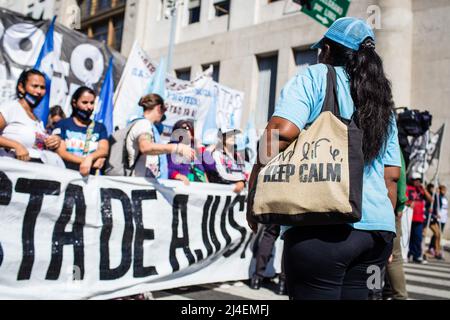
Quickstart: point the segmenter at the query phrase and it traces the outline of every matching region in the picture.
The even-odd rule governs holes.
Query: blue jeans
[[[419,222],[412,222],[411,231],[410,241],[409,246],[409,251],[408,256],[412,256],[414,259],[418,259],[422,257],[422,244],[423,234],[422,236],[423,230],[423,223]]]

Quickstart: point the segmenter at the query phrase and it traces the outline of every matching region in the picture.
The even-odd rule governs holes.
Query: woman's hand
[[[233,191],[238,194],[242,192],[243,191],[245,187],[245,183],[242,181],[240,181],[236,183]]]
[[[46,148],[50,150],[54,150],[58,149],[61,143],[61,138],[57,135],[51,135],[44,141],[45,143]]]
[[[30,158],[28,150],[21,144],[17,142],[17,146],[15,148],[15,153],[16,159],[27,162],[30,161]]]
[[[80,174],[84,177],[89,176],[93,164],[93,160],[92,157],[88,156],[87,156],[80,165]]]
[[[95,169],[102,169],[104,167],[106,160],[106,158],[100,158],[98,159],[94,162],[94,163],[92,167]]]
[[[189,180],[185,175],[179,174],[174,178],[177,180],[179,180],[183,182],[186,186],[190,185],[190,181]]]
[[[186,159],[191,161],[192,160],[195,158],[195,150],[193,149],[189,146],[184,144],[177,144],[176,151],[176,153]]]

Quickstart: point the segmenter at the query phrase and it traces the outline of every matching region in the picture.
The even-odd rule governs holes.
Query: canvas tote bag
[[[270,161],[260,172],[257,179],[256,188],[252,191],[253,201],[253,209],[252,216],[257,222],[265,224],[277,224],[289,226],[324,225],[358,222],[361,218],[361,212],[364,160],[362,149],[362,132],[353,120],[341,119],[337,96],[336,70],[331,66],[327,65],[328,70],[326,95],[321,113],[308,129],[302,130],[297,140],[284,151]]]

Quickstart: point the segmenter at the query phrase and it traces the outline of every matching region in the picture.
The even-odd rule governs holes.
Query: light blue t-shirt
[[[400,148],[399,149],[397,126],[394,118],[392,118],[390,134],[386,144],[378,156],[370,165],[366,165],[364,173],[363,184],[362,211],[362,218],[360,222],[353,224],[354,229],[365,230],[390,231],[395,233],[395,219],[394,210],[390,201],[384,178],[384,166],[396,166],[401,167]],[[317,64],[304,69],[286,84],[282,91],[276,106],[274,115],[288,120],[293,123],[301,130],[308,124],[313,122],[320,115],[325,97],[327,84],[327,67],[323,64]],[[349,120],[354,112],[354,104],[351,97],[349,80],[343,67],[336,67],[337,81],[337,93],[341,116]]]

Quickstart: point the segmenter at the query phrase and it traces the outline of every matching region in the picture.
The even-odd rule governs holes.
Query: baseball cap
[[[411,175],[411,179],[414,180],[422,180],[422,175],[418,172],[413,172]]]
[[[317,49],[322,47],[323,42],[324,38],[330,39],[344,46],[357,51],[360,47],[364,40],[369,37],[375,42],[375,35],[371,27],[363,20],[351,17],[345,17],[336,20],[330,27],[327,31],[322,39],[311,47],[313,49]]]
[[[221,135],[226,134],[230,134],[232,133],[237,134],[241,133],[241,130],[234,128],[221,128],[220,130],[219,128],[218,134]]]

